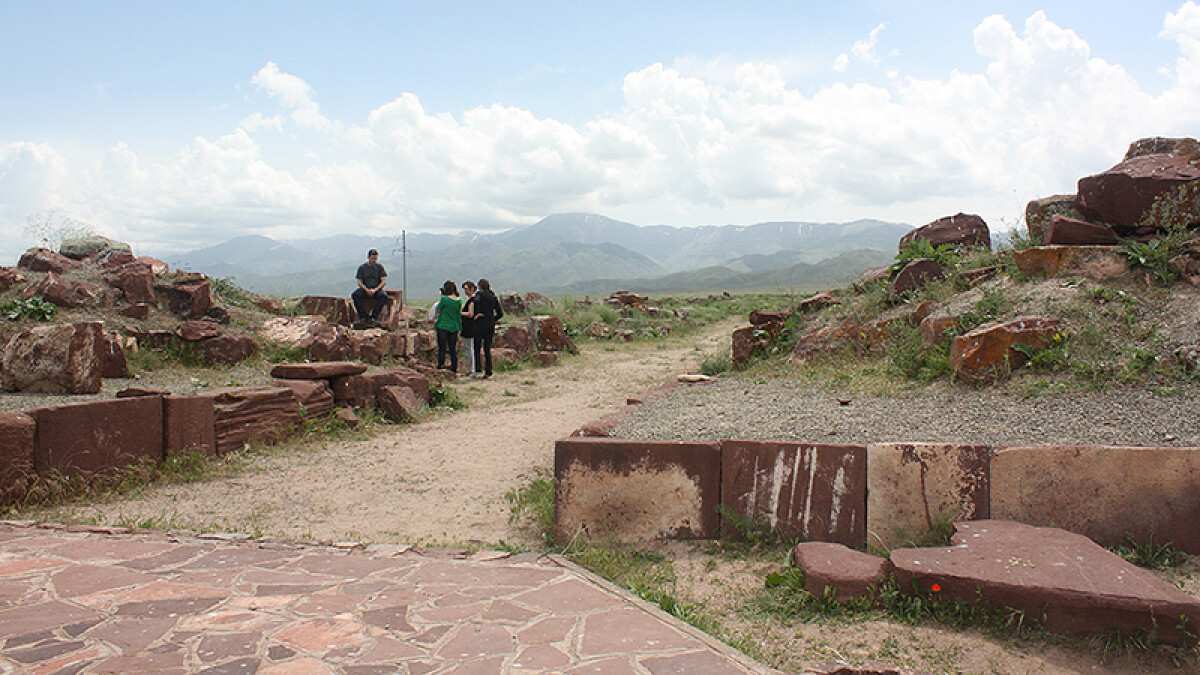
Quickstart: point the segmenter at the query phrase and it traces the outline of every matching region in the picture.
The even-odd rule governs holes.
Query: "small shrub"
[[[1188,561],[1191,556],[1174,548],[1170,542],[1155,546],[1152,537],[1140,544],[1129,534],[1127,538],[1128,545],[1119,546],[1114,549],[1115,553],[1127,561],[1140,567],[1157,570],[1161,570],[1178,566]]]
[[[543,542],[553,545],[554,529],[554,483],[552,478],[545,476],[546,470],[538,470],[539,476],[522,488],[511,490],[505,494],[505,499],[510,505],[509,523],[515,525],[522,523],[528,523],[533,531],[539,535]]]
[[[937,345],[925,345],[921,337],[918,327],[907,321],[895,321],[889,324],[883,348],[893,368],[906,378],[927,381],[935,379],[949,373],[949,341]]]
[[[445,407],[457,410],[464,409],[468,406],[458,395],[456,391],[443,385],[430,383],[430,408]]]
[[[731,371],[733,367],[732,355],[727,353],[719,353],[706,356],[701,362],[700,369],[701,373],[707,376],[716,376]]]
[[[948,270],[956,268],[960,257],[957,247],[951,244],[942,244],[935,247],[929,240],[922,238],[917,238],[901,247],[890,270],[892,278],[914,260],[928,258],[935,260],[943,269]]]
[[[35,296],[28,299],[17,299],[0,306],[0,311],[6,320],[13,321],[24,319],[31,319],[37,321],[48,321],[54,318],[57,307],[40,296]]]
[[[1173,253],[1163,239],[1153,239],[1146,243],[1129,242],[1120,247],[1119,252],[1126,255],[1128,267],[1142,267],[1151,270],[1161,282],[1169,284],[1177,278],[1177,273],[1170,261]]]

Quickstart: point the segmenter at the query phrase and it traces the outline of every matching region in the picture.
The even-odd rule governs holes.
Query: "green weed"
[[[47,301],[41,296],[34,296],[28,299],[17,299],[0,306],[0,313],[7,321],[17,321],[23,319],[30,319],[36,321],[49,321],[53,319],[57,310],[55,305]]]

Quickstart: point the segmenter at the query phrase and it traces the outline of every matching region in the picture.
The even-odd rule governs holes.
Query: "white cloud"
[[[18,142],[0,146],[0,226],[7,247],[0,254],[13,259],[29,242],[16,242],[27,214],[49,210],[103,224],[106,233],[151,250],[186,249],[250,232],[279,237],[315,237],[344,232],[385,234],[436,227],[491,228],[532,221],[555,211],[595,211],[645,224],[691,225],[768,220],[846,220],[873,216],[919,224],[959,211],[978,212],[993,224],[1018,217],[1029,198],[1074,190],[1075,180],[1118,162],[1129,142],[1142,136],[1194,134],[1200,120],[1200,7],[1190,1],[1165,17],[1162,36],[1180,48],[1168,90],[1151,96],[1120,66],[1092,56],[1086,40],[1037,11],[1018,30],[1003,16],[988,17],[973,30],[976,49],[988,62],[983,72],[953,71],[942,78],[889,77],[884,85],[835,83],[810,92],[788,85],[795,64],[719,60],[674,68],[655,63],[625,75],[622,107],[575,126],[498,103],[455,114],[426,110],[415,93],[403,93],[358,121],[326,119],[306,81],[269,63],[250,79],[283,108],[253,112],[226,135],[193,139],[171,156],[156,156],[120,143],[95,161],[49,145]],[[879,62],[874,50],[884,24],[851,50],[855,59]]]
[[[851,64],[851,54],[858,61],[872,65],[878,65],[881,60],[875,50],[880,35],[886,27],[886,23],[881,23],[870,31],[867,39],[854,42],[849,53],[842,53],[836,58],[831,68],[837,72],[845,72]]]

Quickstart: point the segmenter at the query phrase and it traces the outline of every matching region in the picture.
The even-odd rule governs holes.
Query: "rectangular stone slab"
[[[998,449],[992,460],[992,517],[1041,526],[1053,526],[1086,536],[1104,546],[1128,545],[1127,535],[1139,543],[1171,544],[1177,549],[1200,556],[1200,447],[1041,446],[1011,446]]]
[[[576,537],[594,541],[637,542],[668,538],[713,537],[718,532],[721,464],[719,444],[650,441],[598,438],[566,438],[555,443],[555,537],[564,542]]]
[[[23,413],[0,413],[0,505],[17,501],[24,495],[28,483],[33,477],[36,423],[32,417]]]
[[[997,607],[1021,610],[1052,632],[1092,635],[1119,632],[1137,634],[1152,632],[1162,643],[1195,646],[1197,637],[1194,627],[1200,624],[1200,601],[1153,574],[1128,562],[1085,537],[1057,528],[1041,528],[1005,520],[982,520],[955,524],[950,547],[893,549],[891,556],[898,585],[905,592],[917,591],[941,600],[986,601]]]
[[[724,507],[751,521],[761,520],[779,531],[811,541],[832,542],[860,548],[865,543],[867,510],[866,446],[809,444],[760,441],[728,440],[721,443],[722,471],[721,502]],[[726,519],[721,526],[727,535],[736,534],[737,528]]]
[[[990,511],[989,484],[990,447],[985,445],[938,443],[877,443],[868,445],[867,476],[867,545],[888,549],[917,540],[939,525],[961,520],[988,518]]]
[[[203,396],[167,396],[162,398],[163,412],[163,438],[164,454],[175,454],[187,452],[196,452],[211,456],[216,454],[214,428],[214,411],[212,398]]]
[[[57,472],[68,476],[101,473],[146,459],[158,462],[163,459],[163,442],[162,403],[159,397],[147,396],[96,401],[35,409],[27,412],[36,420],[35,469],[40,473]]]

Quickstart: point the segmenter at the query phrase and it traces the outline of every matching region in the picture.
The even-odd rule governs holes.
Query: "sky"
[[[981,214],[994,230],[1019,226],[1026,202],[1037,197],[1073,193],[1078,179],[1118,164],[1131,141],[1148,136],[1197,136],[1200,131],[1200,5],[1193,1],[950,2],[883,0],[740,2],[493,2],[90,2],[0,0],[0,264],[10,264],[37,239],[26,234],[28,220],[79,221],[148,255],[163,257],[252,234],[288,239],[354,234],[506,229],[561,212],[593,212],[641,225],[701,226],[779,221],[838,222],[874,218],[919,225],[960,212]]]

